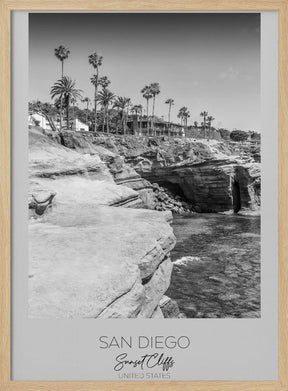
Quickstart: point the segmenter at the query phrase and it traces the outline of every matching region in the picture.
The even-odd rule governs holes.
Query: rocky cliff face
[[[174,247],[175,241],[172,229],[167,222],[167,215],[146,210],[104,207],[86,204],[68,204],[54,207],[46,216],[44,221],[38,220],[31,222],[29,229],[30,262],[29,271],[29,316],[35,318],[105,318],[152,317],[169,285],[172,268],[169,252]]]
[[[255,162],[254,146],[242,148],[240,144],[231,144],[223,142],[177,138],[152,138],[132,136],[120,137],[114,136],[104,137],[85,136],[95,148],[104,147],[112,153],[117,155],[121,162],[116,163],[114,159],[110,166],[110,170],[118,183],[128,186],[137,191],[142,191],[142,198],[147,206],[151,208],[156,204],[150,184],[156,182],[190,203],[196,212],[254,211],[260,209],[261,180],[260,163]],[[65,135],[69,139],[72,135]],[[144,197],[145,193],[148,201]]]
[[[35,130],[30,130],[29,172],[30,186],[29,211],[30,218],[29,229],[30,262],[29,271],[29,316],[35,318],[148,317],[181,316],[176,304],[162,299],[169,285],[172,266],[169,253],[175,244],[175,237],[169,224],[172,218],[171,212],[159,212],[142,209],[181,208],[180,198],[185,200],[187,206],[198,212],[250,211],[259,209],[261,189],[260,180],[260,164],[255,162],[246,146],[245,159],[236,154],[235,147],[216,141],[209,142],[191,139],[100,136],[69,132],[58,135],[47,135]],[[170,190],[169,198],[154,182]]]
[[[96,137],[90,133],[86,134],[67,132],[61,133],[61,139],[60,141],[63,146],[76,151],[82,154],[99,155],[101,161],[105,163],[116,184],[125,186],[137,192],[142,201],[142,206],[150,209],[154,209],[155,200],[155,196],[152,185],[139,174],[135,170],[131,165],[127,164],[124,155],[121,156],[116,146],[118,140],[108,137]]]
[[[195,212],[221,212],[233,210],[236,213],[243,209],[257,210],[260,206],[260,167],[259,163],[242,163],[232,159],[224,160],[212,160],[195,164],[191,163],[165,167],[156,167],[142,173],[145,178],[152,182],[156,182],[172,190],[176,193],[183,193],[186,199],[192,203]]]
[[[170,283],[172,265],[169,254],[175,243],[175,238],[170,224],[172,217],[171,212],[163,213],[141,209],[143,202],[138,192],[131,187],[117,183],[133,182],[146,184],[135,171],[126,167],[122,158],[100,146],[87,145],[83,149],[83,145],[70,149],[58,143],[62,140],[50,138],[37,131],[30,131],[29,174],[30,183],[29,258],[29,316],[35,318],[52,318],[163,317],[159,304]]]

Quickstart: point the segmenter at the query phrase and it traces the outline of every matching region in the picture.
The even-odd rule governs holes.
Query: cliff
[[[102,147],[86,144],[86,151],[82,145],[72,149],[66,148],[58,137],[48,136],[31,129],[29,136],[29,175],[30,185],[29,208],[29,318],[62,318],[155,317],[163,316],[159,304],[170,283],[172,267],[170,252],[175,244],[175,238],[170,224],[172,217],[170,212],[163,213],[142,209],[143,202],[138,192],[129,187],[116,183],[126,180],[146,184],[135,171],[126,167],[122,158]]]
[[[175,239],[170,223],[172,219],[171,212],[159,212],[147,209],[169,209],[176,212],[184,209],[199,212],[254,212],[260,208],[261,188],[260,164],[255,162],[253,149],[237,147],[224,142],[173,138],[152,138],[132,136],[121,137],[68,132],[60,134],[46,134],[32,129],[29,136],[29,176],[30,184],[29,207],[30,262],[29,269],[29,316],[35,318],[146,317],[181,316],[176,304],[163,297],[169,285],[172,268],[170,253],[175,244]]]
[[[157,137],[153,138],[134,136],[121,137],[117,136],[100,136],[96,137],[92,134],[78,135],[66,134],[62,135],[62,142],[68,147],[77,148],[78,139],[84,140],[95,148],[103,148],[115,156],[108,165],[117,183],[127,186],[139,192],[144,203],[147,207],[159,209],[155,204],[156,200],[150,183],[157,183],[192,205],[192,209],[197,212],[245,212],[249,211],[254,212],[260,209],[261,187],[261,175],[259,159],[255,159],[255,148],[254,144],[243,146],[239,143],[230,143],[221,141],[178,138]]]
[[[151,182],[156,182],[183,195],[193,205],[195,212],[219,212],[232,211],[237,212],[245,210],[249,210],[254,211],[259,209],[260,205],[260,164],[251,162],[247,163],[227,158],[226,159],[210,160],[198,163],[187,163],[174,166],[162,167],[152,167],[150,171],[147,170],[141,174]]]
[[[126,162],[126,156],[120,153],[120,152],[116,146],[117,141],[112,137],[96,137],[91,133],[84,133],[62,132],[59,142],[65,147],[76,151],[81,154],[89,154],[93,156],[99,156],[102,162],[104,162],[116,184],[125,186],[137,192],[142,202],[142,206],[150,209],[154,209],[155,197],[152,185],[139,174],[131,165]],[[129,144],[126,144],[128,151],[129,149]]]

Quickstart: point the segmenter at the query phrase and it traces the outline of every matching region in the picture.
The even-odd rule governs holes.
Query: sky
[[[88,62],[88,55],[95,52],[103,56],[103,63],[99,70],[101,76],[107,76],[111,81],[109,88],[115,95],[130,97],[133,104],[142,104],[145,109],[146,104],[140,90],[146,85],[157,81],[160,85],[160,94],[156,97],[155,114],[167,120],[169,106],[163,102],[169,98],[174,99],[175,103],[171,111],[171,121],[179,122],[177,115],[180,108],[185,105],[190,112],[189,125],[196,121],[201,122],[200,112],[205,110],[215,118],[213,126],[234,129],[260,131],[260,14],[256,13],[46,13],[31,13],[29,17],[29,100],[51,101],[49,93],[54,82],[61,78],[61,62],[54,56],[54,49],[60,45],[67,46],[70,50],[69,58],[64,62],[64,74],[76,81],[76,87],[83,90],[83,96],[93,99],[94,88],[90,81],[94,70]],[[79,107],[85,107],[80,102]]]

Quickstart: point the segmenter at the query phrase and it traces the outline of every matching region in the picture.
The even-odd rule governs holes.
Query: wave
[[[174,262],[174,265],[184,265],[190,263],[202,263],[201,258],[197,257],[189,256],[185,256],[178,259]]]

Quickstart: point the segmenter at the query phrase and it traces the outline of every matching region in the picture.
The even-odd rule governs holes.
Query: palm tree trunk
[[[67,130],[69,130],[69,104],[67,101],[66,114],[66,118],[67,126]]]
[[[106,125],[107,133],[109,133],[109,113],[108,108],[107,106],[106,115]]]
[[[119,125],[118,127],[119,123],[119,107],[117,107],[117,116],[116,129],[116,133],[118,133],[119,129]]]
[[[88,124],[88,101],[87,103],[87,107],[86,111],[87,109],[86,114],[86,124]]]
[[[60,118],[60,129],[59,129],[61,132],[62,128],[62,93],[60,96],[60,108],[59,112]]]
[[[97,74],[96,80],[94,96],[94,132],[98,131],[97,130],[97,101],[98,85],[98,68],[97,66],[97,71],[96,76]]]
[[[128,120],[128,117],[129,109],[127,106],[127,110],[126,113],[124,109],[124,120],[125,134],[127,134],[128,128],[127,124]]]
[[[125,112],[123,108],[122,110],[122,114],[121,112],[122,118],[122,123],[123,131],[123,135],[127,134],[126,133],[125,124]]]
[[[60,130],[59,128],[60,132],[62,129],[62,111],[63,107],[62,100],[62,95],[61,93],[60,100]],[[64,62],[65,61],[61,60],[61,79],[63,79]]]
[[[155,113],[155,94],[153,97],[153,106],[152,121],[152,130],[154,134],[154,136],[156,135],[155,124],[154,111]]]
[[[169,103],[168,118],[168,136],[172,135],[170,133],[170,117],[171,107],[171,103]]]
[[[102,127],[102,131],[104,134],[105,130],[105,109],[103,105],[103,112]]]
[[[147,135],[149,136],[150,131],[149,130],[149,117],[148,113],[149,105],[148,98],[147,101]]]

